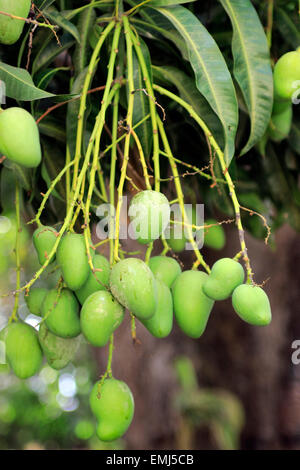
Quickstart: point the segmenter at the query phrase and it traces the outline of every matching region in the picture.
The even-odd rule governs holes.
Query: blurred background
[[[300,449],[300,366],[292,363],[292,342],[300,339],[299,302],[299,279],[300,251],[299,236],[286,224],[277,231],[271,247],[247,234],[247,241],[257,281],[262,282],[270,277],[265,286],[272,306],[273,322],[267,327],[259,328],[245,324],[235,315],[230,301],[218,302],[215,306],[204,335],[198,340],[188,339],[175,325],[170,337],[160,340],[152,337],[141,324],[137,324],[137,335],[140,344],[132,344],[129,315],[117,331],[113,363],[114,376],[125,381],[133,392],[136,405],[134,420],[124,439],[108,445],[99,441],[95,434],[95,421],[89,409],[88,398],[91,386],[105,370],[108,348],[97,349],[89,347],[83,340],[74,362],[61,371],[55,371],[45,363],[38,375],[22,382],[8,371],[5,365],[0,365],[0,449],[238,449]],[[8,292],[14,285],[13,251],[15,230],[13,213],[0,217],[0,257],[1,293]],[[28,230],[24,225],[22,233],[23,280],[29,279],[38,266]],[[238,249],[235,228],[229,225],[225,227],[227,241],[226,250],[217,253],[213,250],[204,249],[207,260],[211,263],[221,256],[226,256]],[[13,297],[1,298],[0,329],[4,326],[13,301]],[[34,326],[39,318],[29,314],[24,300],[21,300],[20,316]],[[56,283],[58,273],[49,271],[39,285],[52,286]],[[185,267],[190,267],[189,253],[185,252],[181,259]]]

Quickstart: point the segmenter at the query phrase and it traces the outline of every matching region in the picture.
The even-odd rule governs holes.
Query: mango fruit
[[[110,288],[113,295],[119,302],[119,303],[125,307],[141,320],[147,319],[153,316],[157,307],[157,294],[155,278],[152,272],[145,262],[137,258],[127,258],[120,261],[113,266],[111,270],[110,281]]]
[[[82,234],[69,233],[63,237],[59,244],[56,257],[57,257],[57,261],[61,269],[64,280],[67,285],[70,289],[75,291],[81,288],[86,282],[90,273],[90,268],[88,262],[88,257],[87,257],[85,241]]]
[[[112,295],[106,289],[101,291],[97,291],[90,295],[85,301],[81,310],[80,318],[81,330],[88,342],[94,346],[101,347],[107,344],[112,333],[121,323],[124,317],[124,309]]]
[[[79,304],[74,294],[68,289],[62,289],[60,293],[55,289],[51,289],[47,294],[42,305],[42,315],[45,319],[46,325],[52,333],[63,338],[72,338],[78,336],[81,330],[80,326],[79,311]]]
[[[293,113],[292,105],[289,101],[281,112],[275,113],[277,114],[272,114],[270,122],[268,129],[268,134],[271,139],[276,142],[279,142],[284,139],[289,135],[291,129]]]
[[[115,440],[123,436],[131,424],[134,412],[134,400],[131,392],[127,384],[122,381],[110,378],[105,380],[101,387],[99,397],[99,382],[96,382],[90,394],[90,406],[93,413],[98,420],[97,435],[103,442]]]
[[[76,295],[82,306],[86,299],[93,293],[99,290],[103,290],[109,285],[110,269],[110,265],[107,259],[103,256],[99,254],[95,254],[93,258],[93,265],[95,269],[101,269],[101,271],[97,271],[93,274],[90,269],[89,275],[86,282],[81,288],[76,291]]]
[[[232,300],[233,308],[240,318],[251,325],[260,326],[267,326],[271,321],[272,317],[270,303],[267,295],[261,287],[255,286],[248,284],[242,284],[235,289],[232,296]]]
[[[42,322],[39,328],[38,337],[40,345],[49,365],[54,369],[58,370],[63,368],[67,366],[73,359],[80,344],[81,336],[78,336],[74,338],[63,338],[55,335],[49,330],[44,322]]]
[[[156,310],[154,314],[150,319],[146,320],[141,320],[142,323],[154,337],[161,338],[165,338],[171,333],[173,325],[173,301],[171,292],[169,288],[165,283],[158,279],[156,280],[157,288],[157,306]]]
[[[170,288],[177,277],[181,272],[181,268],[178,262],[173,258],[165,256],[156,256],[149,259],[149,267],[153,273],[155,277],[166,284]]]
[[[296,82],[300,80],[300,50],[299,50],[289,52],[284,54],[280,58],[276,63],[274,69],[274,95],[275,99],[279,99],[284,100],[291,101],[293,95],[300,86]]]
[[[10,367],[7,361],[5,344],[7,333],[7,326],[0,331],[0,374],[4,373],[9,373],[10,371]]]
[[[207,280],[208,276],[206,273],[193,270],[188,270],[180,274],[177,278],[172,287],[174,310],[176,320],[179,326],[185,334],[193,338],[199,338],[205,330],[210,313],[214,304],[214,301],[205,295],[202,289],[203,284]]]
[[[5,339],[6,353],[7,360],[16,376],[23,380],[34,375],[39,371],[42,361],[42,351],[39,344],[37,333],[33,327],[25,323],[18,322],[16,323],[11,323],[7,326]]]
[[[188,244],[187,229],[185,226],[177,224],[171,224],[170,229],[170,234],[167,240],[168,244],[175,253],[179,253],[185,250],[186,246],[186,242]],[[192,224],[196,225],[197,221],[196,212],[195,207],[190,207],[186,209],[186,223]],[[193,235],[194,237],[196,233],[196,229],[191,229]],[[173,220],[180,220],[180,217],[172,217]]]
[[[213,226],[207,229],[205,229],[204,236],[204,246],[211,248],[215,250],[221,250],[224,248],[226,240],[225,235],[224,229],[223,229],[222,225],[213,225]],[[204,221],[206,226],[207,225],[217,224],[217,221],[214,219],[208,219]]]
[[[41,163],[41,150],[38,127],[32,115],[22,108],[12,107],[0,112],[0,153],[13,162],[28,168],[35,168]]]
[[[132,232],[129,233],[133,238],[137,239],[140,244],[147,244],[159,238],[162,233],[169,224],[170,216],[170,208],[168,200],[162,193],[151,190],[145,190],[136,194],[131,201],[129,208],[129,214],[131,222],[131,226]]]
[[[12,18],[4,15],[0,15],[0,44],[13,45],[19,38],[23,30],[24,25],[26,21]],[[0,0],[0,11],[24,18],[27,18],[30,10],[31,4],[31,0]]]
[[[42,305],[48,291],[46,288],[42,288],[36,287],[38,288],[31,288],[28,294],[29,295],[25,295],[25,301],[27,305],[29,311],[33,314],[37,316],[41,316],[42,314]]]
[[[230,258],[222,258],[217,261],[213,266],[209,275],[203,284],[203,291],[205,295],[214,300],[223,300],[229,298],[232,294],[235,288],[244,282],[245,273],[243,268],[241,264],[234,260]]]
[[[46,262],[52,250],[57,238],[57,232],[53,227],[49,226],[39,226],[33,234],[33,243],[36,250],[38,256],[39,262],[42,266]],[[55,255],[53,255],[49,263],[53,262],[55,258]]]

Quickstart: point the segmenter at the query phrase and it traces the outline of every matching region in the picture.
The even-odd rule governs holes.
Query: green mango
[[[38,336],[39,342],[45,356],[49,365],[54,369],[58,370],[63,368],[67,366],[73,359],[80,344],[81,336],[78,336],[74,338],[63,338],[55,335],[49,330],[44,322],[42,322],[39,329]]]
[[[292,104],[288,101],[288,105],[281,113],[273,114],[268,128],[268,134],[271,139],[276,142],[279,142],[284,139],[289,135],[291,129],[293,112],[292,108]]]
[[[40,368],[42,361],[42,351],[40,347],[36,331],[33,327],[25,323],[16,322],[18,323],[11,323],[7,326],[5,342],[7,360],[16,376],[23,380],[36,374]]]
[[[85,301],[81,310],[80,321],[82,333],[90,344],[94,346],[101,347],[107,344],[112,333],[122,322],[124,317],[124,309],[113,297],[110,292],[101,290],[103,291],[97,291],[90,295]]]
[[[10,371],[10,367],[7,361],[5,345],[5,343],[8,329],[5,326],[0,332],[0,374],[3,373],[9,373]]]
[[[165,338],[171,333],[173,325],[173,301],[171,292],[169,288],[165,283],[158,279],[156,280],[157,290],[157,307],[154,315],[150,319],[146,320],[141,320],[142,323],[148,330],[152,335],[158,338]]]
[[[145,190],[136,194],[131,201],[129,208],[129,214],[131,222],[132,233],[133,237],[137,239],[140,244],[147,244],[159,238],[163,231],[165,230],[169,223],[170,217],[170,208],[168,200],[162,193],[151,190]]]
[[[52,289],[47,294],[42,305],[42,316],[45,317],[45,322],[50,331],[54,334],[63,338],[72,338],[78,336],[81,330],[80,326],[79,311],[79,304],[74,294],[68,289],[61,289],[60,295],[56,289]]]
[[[244,282],[245,274],[242,265],[238,262],[230,258],[221,258],[214,264],[208,277],[203,284],[203,292],[210,298],[214,300],[223,300],[229,298],[232,294],[235,288]]]
[[[89,275],[86,282],[80,289],[76,291],[76,295],[82,306],[86,299],[93,293],[100,290],[104,290],[109,284],[110,270],[110,264],[107,259],[103,256],[99,254],[95,254],[93,258],[93,265],[95,269],[101,269],[101,271],[97,271],[93,274],[90,269]]]
[[[48,293],[48,289],[44,288],[42,288],[36,287],[38,288],[33,288],[29,291],[28,295],[25,295],[25,300],[29,311],[33,314],[41,317],[42,305],[47,293]]]
[[[100,381],[95,383],[90,395],[90,406],[93,413],[98,420],[97,435],[101,441],[113,441],[123,436],[129,427],[132,421],[134,412],[134,400],[131,392],[127,384],[122,381],[110,378],[105,380],[101,387],[99,397],[99,388],[98,386]]]
[[[172,287],[174,310],[175,317],[178,324],[185,334],[193,338],[198,338],[203,334],[211,311],[214,304],[214,301],[207,297],[202,290],[202,286],[209,276],[206,273],[192,270],[188,270],[179,275]]]
[[[293,95],[299,87],[296,82],[300,80],[300,50],[287,52],[276,62],[274,69],[274,93],[275,99],[279,99],[291,101]]]
[[[8,45],[14,44],[19,38],[23,30],[25,22],[24,20],[18,20],[4,15],[0,15],[0,43]],[[31,4],[31,0],[0,0],[0,11],[24,18],[27,18],[30,10]]]
[[[188,242],[188,238],[186,236],[186,228],[177,224],[171,224],[170,229],[170,234],[167,240],[169,246],[175,253],[179,253],[185,250],[186,244]],[[191,207],[186,209],[186,219],[187,223],[190,223],[196,225],[197,220],[196,219],[196,212],[195,207]],[[191,228],[193,236],[195,236],[196,230]],[[177,219],[175,216],[175,220],[181,220]],[[173,218],[174,221],[174,217]]]
[[[2,154],[8,159],[27,168],[35,168],[41,163],[41,149],[38,128],[32,115],[22,108],[12,107],[0,112],[0,154]]]
[[[225,233],[223,227],[220,225],[213,225],[213,226],[205,230],[204,237],[204,246],[206,246],[215,250],[221,250],[224,248],[226,240]],[[208,225],[217,224],[217,221],[214,219],[208,219],[205,221],[205,225]]]
[[[141,260],[137,258],[127,258],[120,261],[112,267],[110,278],[110,288],[113,295],[119,302],[119,303],[125,307],[141,320],[147,319],[153,316],[157,307],[157,295],[155,279],[153,274],[149,267]]]
[[[82,234],[69,233],[62,238],[58,247],[57,254],[57,261],[61,269],[63,276],[65,282],[70,289],[75,291],[81,288],[86,282],[90,273],[90,268],[88,262],[88,257],[87,257],[85,241]]]
[[[221,225],[215,225],[207,229],[191,229],[195,238],[196,233],[199,239],[202,231],[204,230],[204,246],[217,250],[223,250],[226,241],[224,229]],[[180,238],[175,237],[175,231],[174,227],[171,227],[170,232],[170,237],[167,241],[172,250],[177,253],[183,251],[188,240],[184,233],[184,227],[182,230],[182,234]],[[197,224],[196,210],[195,207],[192,207],[192,212],[191,223],[195,225]],[[205,225],[217,224],[217,221],[214,219],[208,219],[205,221]],[[188,219],[190,214],[187,214]]]
[[[181,272],[181,268],[178,262],[173,258],[165,256],[156,256],[149,259],[149,267],[153,273],[155,277],[163,282],[170,288],[177,277]]]
[[[33,234],[33,243],[36,250],[38,256],[39,262],[42,266],[45,263],[49,256],[57,239],[57,235],[58,235],[56,231],[53,227],[49,226],[41,226],[37,228]],[[55,258],[55,255],[53,255],[49,263],[53,262]]]
[[[262,288],[248,284],[242,284],[235,289],[232,296],[232,300],[233,308],[240,318],[251,325],[260,326],[267,326],[271,321],[272,317],[270,303],[267,295]]]

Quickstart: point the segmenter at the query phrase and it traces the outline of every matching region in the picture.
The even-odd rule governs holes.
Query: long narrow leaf
[[[219,0],[230,18],[233,29],[232,50],[234,58],[234,75],[239,85],[244,97],[249,112],[251,123],[251,127],[249,139],[241,153],[243,154],[250,150],[261,138],[264,134],[269,122],[272,110],[273,98],[273,82],[269,51],[265,34],[258,16],[250,0]]]
[[[185,8],[180,6],[168,9],[164,8],[156,9],[161,13],[173,24],[184,39],[188,48],[190,62],[195,74],[197,87],[206,99],[219,118],[222,123],[225,137],[225,147],[224,152],[227,165],[229,165],[234,154],[235,146],[235,139],[238,122],[238,106],[234,87],[231,76],[225,61],[215,41],[195,15]]]

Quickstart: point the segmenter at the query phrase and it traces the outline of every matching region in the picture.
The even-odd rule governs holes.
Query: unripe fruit
[[[170,231],[170,235],[167,241],[172,250],[177,253],[184,251],[186,247],[186,243],[188,243],[188,238],[187,229],[185,226],[177,224],[171,224]],[[186,209],[186,223],[197,225],[197,215],[195,207],[190,207]],[[194,237],[197,230],[191,228],[191,231]],[[174,220],[181,220],[179,219],[175,217]]]
[[[25,167],[34,168],[40,164],[41,160],[41,151],[38,128],[32,115],[22,108],[13,107],[0,112],[0,152],[8,159]]]
[[[90,272],[84,237],[81,234],[69,233],[60,241],[57,252],[57,261],[61,269],[63,276],[65,282],[70,289],[75,291],[81,288],[87,280]]]
[[[44,300],[42,307],[42,315],[45,319],[46,324],[52,333],[63,338],[70,338],[78,336],[81,330],[80,328],[79,311],[79,305],[75,296],[69,289],[62,289],[60,293],[54,289],[49,291]]]
[[[205,221],[205,225],[212,225],[213,226],[205,230],[204,237],[204,246],[217,250],[221,250],[224,248],[226,240],[225,235],[224,228],[220,225],[213,225],[218,223],[215,219],[208,219],[206,220]]]
[[[19,38],[23,30],[25,22],[24,20],[19,20],[9,17],[5,15],[0,15],[0,43],[8,45],[14,44]],[[28,18],[27,17],[29,13],[31,4],[31,0],[0,0],[0,11],[24,18]]]
[[[10,367],[8,363],[7,362],[6,351],[5,344],[8,328],[7,326],[1,330],[0,333],[0,350],[1,358],[3,363],[0,363],[0,374],[5,373],[9,373],[10,371]]]
[[[157,295],[155,279],[153,274],[149,267],[141,260],[137,258],[127,258],[120,261],[111,268],[110,283],[111,292],[121,305],[125,306],[130,311],[140,320],[147,319],[153,316],[156,310],[157,304]]]
[[[6,350],[6,356],[9,364],[18,378],[25,379],[37,374],[42,362],[42,352],[38,340],[37,334],[34,328],[27,324],[18,322],[9,324],[7,327],[5,342]]]
[[[157,278],[156,282],[157,288],[157,307],[154,315],[150,319],[146,320],[142,320],[142,323],[148,330],[152,335],[158,338],[165,338],[171,333],[173,325],[173,302],[172,295],[168,286]]]
[[[274,93],[275,99],[277,98],[285,100],[291,100],[293,95],[299,87],[296,82],[300,80],[300,51],[298,50],[296,51],[291,51],[281,56],[275,65],[274,70]]]
[[[81,337],[77,336],[76,338],[62,338],[53,334],[46,326],[45,322],[42,322],[39,329],[38,336],[41,347],[49,365],[54,369],[58,370],[66,367],[69,363],[73,359],[78,348],[80,343]]]
[[[129,214],[131,221],[134,235],[141,244],[147,244],[157,239],[169,224],[170,216],[170,207],[167,198],[160,192],[150,190],[146,190],[140,192],[133,197],[129,207]]]
[[[101,271],[97,271],[93,274],[90,269],[89,275],[86,282],[80,289],[76,291],[76,295],[82,306],[86,299],[93,293],[100,290],[104,290],[109,284],[110,269],[110,265],[107,259],[103,256],[97,253],[93,258],[93,265],[95,269],[101,269]]]
[[[33,243],[36,250],[38,256],[39,262],[42,266],[46,262],[52,250],[57,238],[57,232],[53,227],[49,226],[42,226],[37,228],[33,234]],[[55,255],[53,255],[49,263],[53,262],[55,258]]]
[[[124,317],[124,309],[110,293],[109,291],[97,291],[90,295],[85,301],[81,310],[80,321],[82,333],[90,344],[94,346],[101,347],[105,345],[113,332],[121,323]]]
[[[211,311],[214,304],[214,301],[207,297],[202,290],[203,283],[207,280],[208,276],[206,273],[198,271],[190,270],[182,273],[176,280],[172,287],[174,310],[176,320],[179,326],[184,332],[184,333],[193,338],[198,338],[203,334]]]
[[[232,302],[234,310],[240,317],[244,321],[252,325],[261,326],[265,326],[269,324],[272,318],[271,309],[268,297],[262,288],[248,284],[242,284],[235,289],[232,296]]]
[[[105,380],[100,389],[100,397],[98,396],[99,388],[98,389],[99,382],[96,383],[93,388],[90,395],[90,403],[91,409],[98,421],[97,434],[100,440],[105,441],[113,441],[123,436],[131,424],[134,412],[134,400],[131,392],[127,384],[122,381],[111,378]]]
[[[177,277],[181,272],[181,268],[178,262],[173,258],[165,256],[156,256],[149,259],[149,267],[153,273],[155,277],[163,282],[170,288]]]
[[[41,316],[42,312],[42,305],[48,291],[46,288],[31,288],[28,294],[29,295],[25,295],[25,300],[29,311],[33,314],[39,316]]]
[[[268,132],[269,136],[273,141],[278,142],[282,140],[288,136],[291,129],[293,112],[291,103],[288,101],[287,105],[280,113],[272,114],[271,120],[268,128]]]
[[[245,275],[243,268],[240,263],[230,258],[222,258],[215,263],[212,268],[211,272],[208,277],[203,284],[203,292],[210,298],[214,300],[223,300],[229,298],[236,287],[243,283]]]

